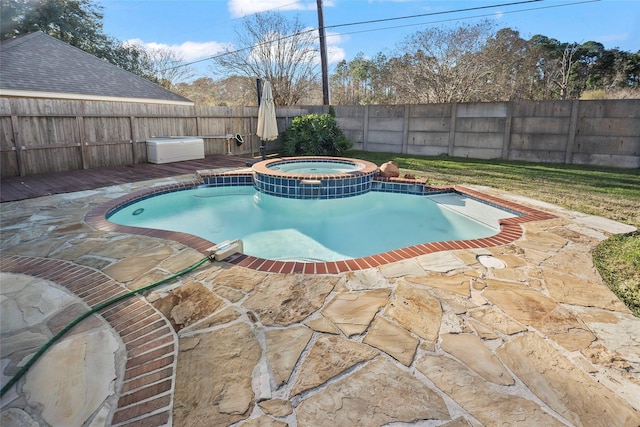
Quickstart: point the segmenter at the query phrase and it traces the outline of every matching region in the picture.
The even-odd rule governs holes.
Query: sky
[[[521,37],[527,39],[538,33],[564,42],[600,41],[607,49],[615,48],[636,53],[640,50],[640,0],[476,0],[472,1],[432,0],[322,0],[330,73],[340,60],[352,61],[359,53],[370,59],[378,53],[390,53],[409,35],[429,28],[455,27],[462,24],[473,24],[485,19],[494,21],[497,29],[508,27],[518,31]],[[210,58],[224,51],[245,47],[237,45],[237,31],[241,31],[245,17],[264,11],[275,11],[290,19],[297,17],[308,28],[318,28],[317,0],[102,0],[97,2],[102,7],[104,32],[122,41],[130,41],[151,49],[169,49],[185,62],[195,62],[191,67],[195,73],[195,77],[212,76]]]

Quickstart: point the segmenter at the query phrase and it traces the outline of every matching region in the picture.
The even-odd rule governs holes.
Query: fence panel
[[[640,167],[638,159],[640,158],[640,107],[631,100],[613,100],[605,103],[596,101],[580,102],[576,134],[572,156],[572,163],[625,167]]]
[[[585,164],[636,168],[640,166],[640,100],[596,100],[592,101],[524,101],[458,104],[335,106],[337,124],[358,149],[422,155],[449,155],[490,159],[495,158],[548,162]],[[254,154],[261,143],[255,134],[258,107],[216,107],[18,98],[0,98],[0,165],[2,177],[145,162],[147,157],[145,140],[155,136],[198,136],[205,140],[205,154]],[[327,106],[307,106],[296,108],[277,108],[278,131],[283,132],[294,117],[309,113],[327,113]],[[227,135],[241,134],[245,143],[239,146]],[[278,141],[266,143],[270,150],[278,147]]]

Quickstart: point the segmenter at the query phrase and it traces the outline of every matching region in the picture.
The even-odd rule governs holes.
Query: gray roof
[[[183,103],[191,101],[143,78],[48,35],[40,31],[8,40],[0,43],[0,89],[71,94],[101,97],[137,98]]]

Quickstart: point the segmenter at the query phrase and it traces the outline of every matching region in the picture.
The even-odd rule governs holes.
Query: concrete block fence
[[[627,100],[567,101],[521,101],[486,103],[464,103],[384,106],[380,105],[354,106],[335,106],[336,118],[341,128],[350,139],[356,143],[355,148],[366,151],[438,156],[443,155],[484,159],[502,159],[629,168],[640,168],[640,99]],[[328,112],[328,107],[307,106],[310,113]]]

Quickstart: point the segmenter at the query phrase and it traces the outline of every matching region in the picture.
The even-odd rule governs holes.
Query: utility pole
[[[323,105],[330,105],[329,84],[328,74],[327,57],[325,28],[324,26],[323,9],[322,0],[317,0],[318,22],[321,64],[323,92]]]

